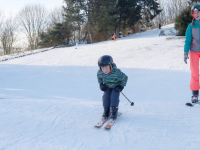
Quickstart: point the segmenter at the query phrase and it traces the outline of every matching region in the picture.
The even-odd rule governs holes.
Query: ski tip
[[[111,129],[113,125],[107,125],[103,128],[106,130],[110,130]]]
[[[193,105],[191,103],[187,103],[184,105],[192,107]]]

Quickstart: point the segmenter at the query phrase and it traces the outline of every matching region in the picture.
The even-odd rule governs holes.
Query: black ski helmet
[[[108,65],[112,65],[113,63],[113,58],[112,57],[108,55],[103,55],[105,56],[100,57],[98,61],[98,65],[99,67],[103,67]]]

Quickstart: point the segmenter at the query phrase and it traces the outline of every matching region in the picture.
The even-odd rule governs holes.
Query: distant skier
[[[122,32],[120,30],[119,34],[119,38],[122,38]]]
[[[115,63],[113,61],[112,57],[108,55],[103,55],[105,56],[100,57],[98,61],[98,65],[100,69],[98,70],[97,75],[98,81],[100,85],[100,88],[103,92],[104,90],[103,99],[103,103],[104,111],[102,117],[102,121],[106,120],[109,116],[110,114],[110,118],[113,120],[117,119],[119,100],[120,92],[123,90],[127,82],[128,78],[121,70],[117,68]]]
[[[114,41],[116,41],[116,36],[114,32],[113,39],[114,37]]]
[[[112,34],[112,40],[114,40],[114,39],[113,35],[115,34]]]
[[[78,42],[76,42],[76,48],[75,49],[79,48],[78,47]]]
[[[131,32],[129,29],[128,34],[129,37],[131,33]]]
[[[116,37],[115,33],[113,34],[112,35],[112,40],[115,40],[116,42]]]
[[[184,61],[187,65],[187,59],[189,59],[188,54],[189,52],[190,58],[190,67],[191,73],[190,88],[192,91],[192,95],[191,99],[192,103],[194,103],[198,102],[199,90],[199,67],[200,49],[200,32],[199,34],[200,28],[200,4],[196,4],[191,7],[191,12],[193,19],[192,24],[191,22],[188,26],[185,34],[186,38],[184,48]]]
[[[159,29],[161,29],[161,24],[159,22]]]

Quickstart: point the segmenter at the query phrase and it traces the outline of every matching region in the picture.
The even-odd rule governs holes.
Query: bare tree
[[[49,25],[51,28],[52,26],[53,25],[57,23],[63,23],[64,22],[64,18],[63,13],[64,15],[64,9],[61,7],[56,7],[52,10],[51,11],[49,17],[50,18]]]
[[[158,24],[161,23],[163,25],[171,23],[173,23],[175,18],[179,15],[180,12],[188,6],[188,4],[187,0],[167,0],[169,1],[158,0],[159,5],[160,3],[160,7],[162,10],[162,12],[152,21],[154,25],[154,27],[158,27]]]
[[[39,4],[33,4],[31,5],[26,5],[19,13],[19,17],[18,15],[19,21],[20,23],[22,28],[22,32],[25,33],[26,39],[27,37],[28,44],[31,50],[37,49],[39,41],[39,37],[40,33],[46,29],[48,24],[48,13],[44,6],[43,6]]]
[[[0,13],[0,30],[3,22],[3,16],[1,10]]]
[[[16,19],[10,18],[8,19],[4,22],[3,23],[1,28],[0,37],[0,41],[3,47],[4,53],[4,55],[10,54],[13,48],[13,44],[17,41],[17,33],[16,33],[18,28],[18,24],[14,21]]]
[[[1,10],[0,13],[0,36],[1,34],[2,29],[1,31],[1,29],[3,21],[3,16]],[[4,54],[3,53],[3,51],[2,52],[3,49],[2,48],[1,41],[0,44],[0,55]]]

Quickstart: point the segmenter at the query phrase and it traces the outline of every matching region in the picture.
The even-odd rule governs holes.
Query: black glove
[[[119,85],[118,84],[115,88],[116,91],[120,92],[125,88],[123,86]]]
[[[107,87],[105,84],[101,83],[100,85],[100,89],[103,91],[106,91]]]
[[[184,61],[187,65],[187,59],[189,59],[188,54],[188,52],[184,52]]]

